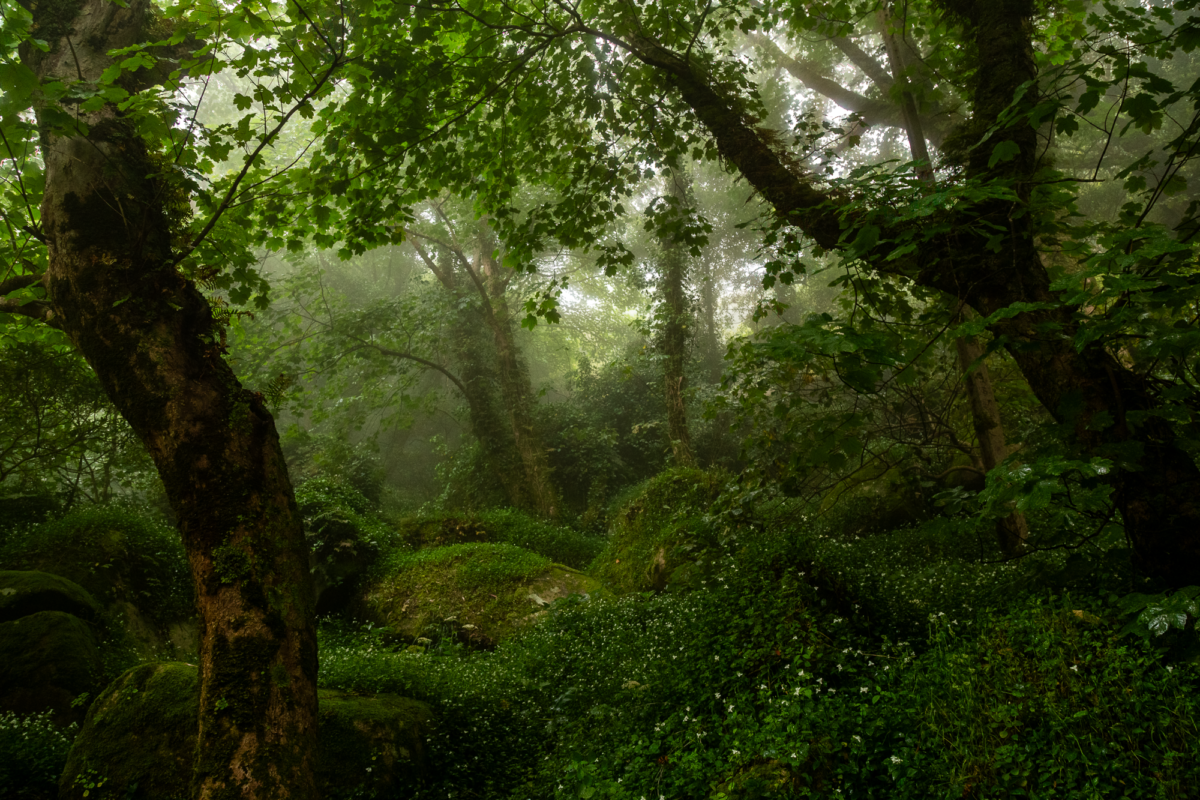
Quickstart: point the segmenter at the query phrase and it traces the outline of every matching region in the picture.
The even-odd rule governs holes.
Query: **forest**
[[[348,798],[751,800],[755,798],[1196,798],[1200,781],[1200,199],[1200,0],[0,0],[0,800],[242,800]]]

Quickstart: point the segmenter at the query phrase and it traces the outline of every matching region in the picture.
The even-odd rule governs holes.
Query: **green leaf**
[[[1015,142],[1011,140],[1006,140],[996,145],[989,159],[988,166],[989,169],[994,167],[998,164],[1012,160],[1020,153],[1020,146]]]

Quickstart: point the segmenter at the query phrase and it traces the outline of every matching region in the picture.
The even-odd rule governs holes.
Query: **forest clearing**
[[[363,798],[746,800],[753,798],[1196,798],[1200,781],[1200,463],[1200,206],[1189,182],[1200,147],[1200,17],[1197,0],[420,0],[3,0],[0,20],[0,799]]]

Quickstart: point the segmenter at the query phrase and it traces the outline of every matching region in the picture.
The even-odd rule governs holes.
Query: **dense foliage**
[[[373,694],[399,694],[429,704],[407,720],[428,746],[373,751],[381,772],[340,788],[347,796],[376,797],[387,759],[405,761],[425,797],[567,798],[944,797],[1189,798],[1200,779],[1195,692],[1200,673],[1200,215],[1200,0],[1149,3],[1114,0],[677,0],[423,0],[74,0],[4,5],[0,21],[0,568],[16,576],[0,600],[0,631],[35,675],[19,678],[0,651],[0,797],[48,797],[95,687],[53,683],[76,667],[98,681],[167,655],[199,661],[196,796],[311,797],[317,756],[317,683],[375,724]],[[91,764],[69,792],[136,797]],[[57,624],[79,643],[77,664],[37,638]]]

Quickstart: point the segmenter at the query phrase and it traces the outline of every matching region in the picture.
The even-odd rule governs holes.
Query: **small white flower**
[[[890,761],[894,764],[902,764],[903,762],[901,759],[894,755],[890,757]]]
[[[865,687],[860,687],[860,692],[863,693],[867,693],[869,690],[869,688],[864,686]]]

